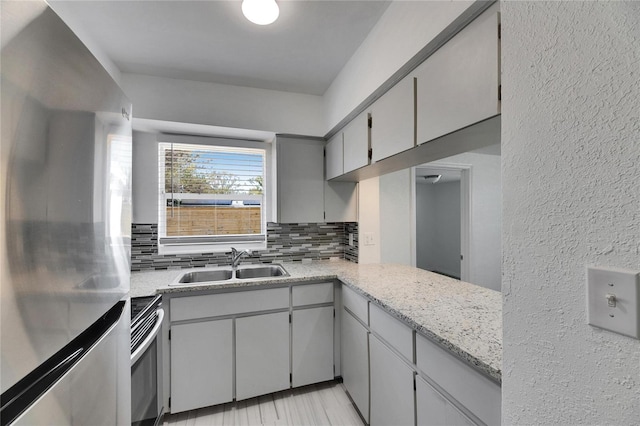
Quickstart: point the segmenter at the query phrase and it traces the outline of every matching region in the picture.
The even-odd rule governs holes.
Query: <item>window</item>
[[[216,146],[161,142],[159,146],[159,242],[164,251],[228,251],[230,246],[264,246],[266,233],[265,178],[265,149],[228,146]]]

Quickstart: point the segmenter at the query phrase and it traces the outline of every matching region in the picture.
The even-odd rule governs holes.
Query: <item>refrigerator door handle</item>
[[[126,301],[119,301],[106,314],[59,351],[13,386],[0,395],[0,426],[8,425],[18,418],[70,370],[82,360],[91,350],[95,346],[117,326],[123,313]]]
[[[164,311],[162,308],[158,308],[156,312],[156,321],[154,326],[150,333],[147,336],[144,341],[134,352],[131,356],[131,365],[134,365],[151,344],[156,337],[159,331],[163,321],[164,315]]]

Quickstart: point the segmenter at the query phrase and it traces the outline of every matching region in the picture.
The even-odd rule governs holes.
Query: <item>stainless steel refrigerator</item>
[[[131,193],[131,104],[114,81],[78,38],[44,2],[1,0],[1,83],[0,206],[1,424],[50,425],[113,425],[130,424],[130,369],[129,300]]]

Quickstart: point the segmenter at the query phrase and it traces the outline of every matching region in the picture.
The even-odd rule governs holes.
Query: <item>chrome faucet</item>
[[[231,265],[233,269],[236,269],[238,266],[243,255],[251,256],[251,250],[245,250],[239,251],[236,249],[232,247],[231,249],[232,253],[231,258]]]

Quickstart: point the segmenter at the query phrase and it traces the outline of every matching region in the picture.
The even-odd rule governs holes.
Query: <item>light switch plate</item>
[[[637,312],[640,304],[640,272],[636,271],[612,268],[589,266],[587,270],[587,312],[588,324],[601,328],[638,339],[640,339],[640,317]]]

